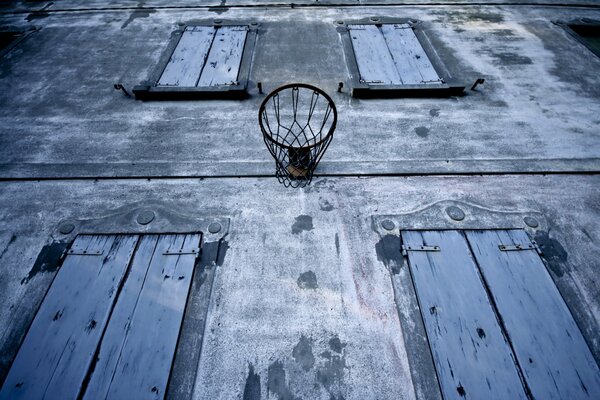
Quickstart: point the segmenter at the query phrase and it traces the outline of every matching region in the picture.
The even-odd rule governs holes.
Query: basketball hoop
[[[314,170],[332,140],[337,121],[337,111],[334,103],[330,96],[320,89],[311,85],[299,83],[294,83],[279,87],[270,93],[263,101],[259,109],[259,123],[265,143],[276,162],[276,175],[279,181],[287,187],[295,187],[306,186],[311,182]]]

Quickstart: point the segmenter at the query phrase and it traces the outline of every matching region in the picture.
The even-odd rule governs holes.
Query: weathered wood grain
[[[134,236],[79,236],[73,244],[73,248],[85,250],[89,253],[94,253],[99,250],[103,252],[102,256],[92,255],[68,255],[59,271],[42,304],[13,363],[0,394],[1,400],[54,398],[58,399],[73,399],[77,397],[86,374],[91,364],[117,295],[119,286],[123,280],[138,239]]]
[[[425,326],[444,399],[526,399],[525,393],[508,344],[505,339],[481,281],[464,235],[457,231],[406,231],[402,233],[403,244],[411,246],[441,246],[441,252],[408,251],[408,258]]]
[[[240,26],[226,26],[218,28],[213,43],[197,86],[204,87],[236,84],[245,43],[247,35],[247,28]]]
[[[511,231],[471,231],[466,233],[482,273],[486,281],[507,330],[517,357],[534,398],[539,399],[600,399],[600,371],[576,323],[553,281],[535,250],[509,251],[500,251],[499,245],[529,244],[530,240],[524,231],[513,230]]]
[[[99,362],[109,368],[110,372],[102,371],[92,374],[85,398],[116,398],[156,399],[164,397],[172,365],[195,262],[195,254],[177,255],[164,255],[165,251],[199,246],[200,234],[188,235],[163,235],[158,238],[149,236],[142,239],[141,247],[147,250],[137,253],[132,265],[132,279],[127,281],[113,314],[99,352]]]
[[[193,27],[188,27],[183,33],[168,63],[159,80],[158,85],[168,86],[189,87],[195,87],[200,76],[215,34],[215,28],[211,26],[195,26]]]
[[[407,24],[400,24],[396,25],[386,24],[380,27],[403,84],[407,85],[427,83],[439,83],[440,79],[438,75],[411,27]]]
[[[403,84],[394,64],[393,60],[382,33],[378,27],[374,25],[350,25],[348,28],[360,74],[362,80],[371,84]]]

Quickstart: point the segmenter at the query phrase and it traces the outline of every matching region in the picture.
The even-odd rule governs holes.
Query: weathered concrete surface
[[[216,268],[199,363],[189,367],[198,371],[193,389],[197,399],[391,399],[436,398],[435,375],[427,364],[425,335],[409,316],[418,312],[406,269],[401,269],[396,235],[382,237],[373,224],[372,215],[402,215],[402,230],[424,225],[411,213],[442,201],[458,201],[494,211],[544,215],[545,224],[529,231],[542,248],[547,266],[589,343],[597,362],[600,358],[600,289],[598,270],[600,255],[600,60],[551,21],[586,17],[600,20],[600,10],[596,0],[530,1],[531,6],[504,5],[482,6],[430,0],[365,2],[295,2],[301,8],[292,8],[288,2],[248,0],[169,3],[163,0],[131,1],[63,0],[52,2],[7,2],[0,5],[0,26],[18,28],[40,27],[0,60],[0,180],[0,202],[0,383],[4,378],[20,342],[56,272],[56,266],[35,261],[61,221],[110,216],[119,208],[160,203],[191,220],[228,217],[232,220]],[[481,76],[487,83],[461,97],[442,99],[359,100],[348,97],[348,70],[335,22],[374,16],[421,19],[426,34],[452,76],[468,85]],[[129,99],[112,88],[119,81],[129,89],[149,76],[179,22],[218,20],[260,23],[250,80],[250,99],[239,101],[141,102]],[[316,84],[332,94],[339,110],[338,130],[316,174],[336,176],[318,179],[302,190],[285,189],[271,176],[275,169],[258,130],[257,111],[262,98],[255,85],[261,81],[266,91],[293,80]],[[205,177],[209,179],[157,179],[153,177]],[[346,83],[344,93],[335,92],[339,81]],[[535,175],[476,175],[522,172]],[[103,177],[111,179],[63,179],[77,177]],[[412,177],[381,177],[396,174],[419,175]],[[49,247],[44,251],[51,255],[61,249]]]
[[[23,283],[39,250],[62,219],[97,218],[112,214],[114,209],[140,201],[159,201],[181,214],[193,216],[230,216],[231,223],[226,255],[217,273],[210,303],[204,345],[199,364],[195,392],[197,399],[283,398],[409,399],[414,397],[405,346],[412,339],[402,335],[389,272],[377,249],[379,238],[372,225],[371,215],[406,214],[442,200],[455,200],[497,211],[542,213],[550,224],[534,236],[544,248],[550,270],[566,300],[575,314],[598,360],[599,356],[600,288],[596,263],[600,256],[600,178],[596,176],[564,176],[435,177],[317,179],[310,187],[299,190],[284,189],[275,179],[135,180],[0,182],[0,199],[2,236],[0,294],[0,318],[3,374],[15,350],[6,343],[12,335],[21,335],[55,273],[39,273]]]
[[[251,176],[271,174],[273,167],[258,130],[257,109],[262,98],[255,86],[260,81],[267,92],[284,82],[301,81],[318,85],[333,95],[340,115],[334,140],[318,173],[351,175],[358,174],[501,172],[548,171],[600,171],[600,144],[598,110],[600,106],[600,60],[551,21],[583,17],[600,19],[600,10],[594,8],[490,6],[400,7],[297,9],[232,8],[224,12],[190,9],[109,10],[100,12],[55,12],[28,22],[26,13],[0,15],[2,25],[40,27],[0,62],[0,176],[4,178],[124,176]],[[461,97],[441,99],[361,100],[334,91],[341,80],[348,89],[348,71],[335,21],[363,18],[373,15],[423,20],[425,31],[452,76],[468,85],[483,76],[487,83]],[[122,82],[128,89],[149,77],[178,22],[215,20],[260,21],[250,81],[250,99],[242,101],[144,102],[129,99],[113,89],[113,83]]]

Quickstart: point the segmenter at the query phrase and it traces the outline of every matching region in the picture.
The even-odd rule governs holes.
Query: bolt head
[[[59,227],[59,232],[64,235],[70,234],[75,229],[75,225],[73,223],[69,222],[63,222]]]
[[[395,226],[394,222],[388,219],[387,219],[382,222],[382,227],[387,230],[390,231],[394,229],[395,227]]]
[[[213,223],[211,223],[208,228],[208,231],[213,234],[220,232],[221,228],[222,228],[220,224],[221,223],[215,222]]]
[[[146,225],[153,221],[155,217],[155,213],[153,211],[149,210],[144,210],[139,213],[136,220],[140,225]]]
[[[531,217],[525,217],[524,220],[525,224],[528,226],[532,228],[536,228],[539,226],[539,222],[535,218]]]
[[[453,220],[457,221],[461,221],[465,218],[465,214],[463,210],[456,206],[450,206],[446,208],[446,212],[449,217]]]

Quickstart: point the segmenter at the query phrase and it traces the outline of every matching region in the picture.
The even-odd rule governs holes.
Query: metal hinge
[[[193,254],[197,256],[200,252],[200,248],[191,248],[187,249],[171,250],[167,250],[162,254],[165,255],[186,255]]]
[[[509,245],[499,244],[498,247],[500,251],[514,251],[535,250],[538,254],[542,254],[540,249],[537,245],[535,241],[532,241],[528,244],[523,244]]]
[[[438,246],[428,246],[424,245],[412,246],[402,245],[402,253],[405,257],[406,256],[408,251],[414,251],[433,252],[437,252],[441,251],[440,247]]]
[[[99,256],[103,254],[103,250],[91,250],[75,249],[71,249],[66,253],[69,255],[82,255],[95,256]]]

